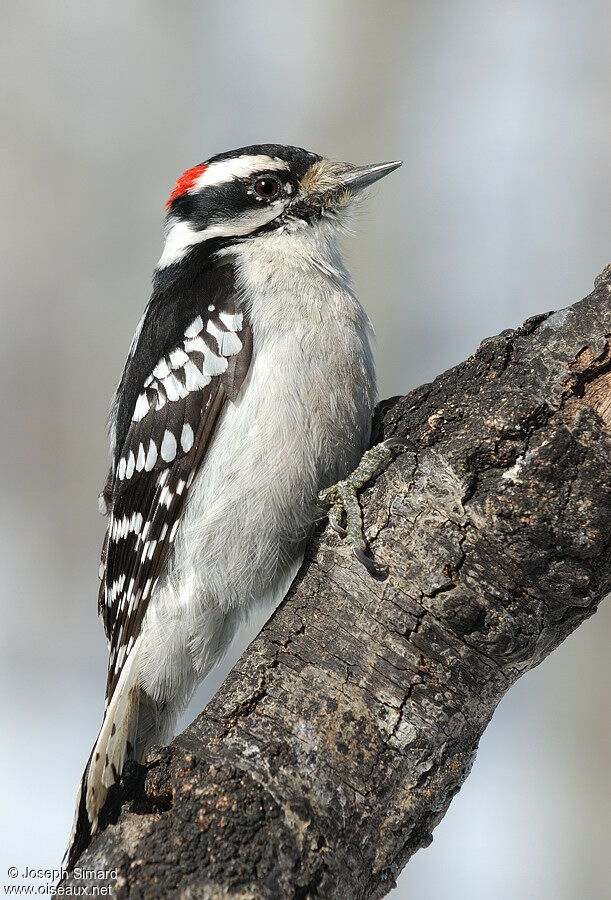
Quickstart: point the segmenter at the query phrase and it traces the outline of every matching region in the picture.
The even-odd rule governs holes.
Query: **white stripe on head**
[[[160,269],[180,261],[193,246],[213,238],[245,236],[276,218],[282,211],[284,207],[282,201],[278,200],[245,213],[223,222],[219,222],[201,230],[194,230],[188,222],[178,220],[170,218],[168,225],[163,252],[156,267]]]
[[[207,168],[194,182],[188,193],[192,193],[209,186],[221,184],[237,178],[247,177],[264,171],[289,170],[289,165],[286,161],[279,158],[273,158],[266,155],[246,155],[240,157],[222,160],[208,164]]]

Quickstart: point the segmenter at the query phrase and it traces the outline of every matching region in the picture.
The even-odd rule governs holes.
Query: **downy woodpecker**
[[[256,604],[273,601],[301,560],[306,540],[320,512],[317,494],[339,515],[341,502],[330,487],[353,471],[368,444],[376,391],[370,321],[358,301],[338,247],[338,233],[356,195],[401,164],[396,162],[360,167],[333,162],[296,147],[265,144],[220,154],[181,175],[168,200],[164,249],[154,274],[152,295],[134,335],[110,414],[111,469],[99,503],[109,520],[102,555],[99,603],[110,651],[104,720],[82,778],[67,863],[72,867],[94,833],[109,790],[122,773],[128,757],[143,763],[150,746],[171,740],[176,720],[198,685],[227,648],[237,628]]]

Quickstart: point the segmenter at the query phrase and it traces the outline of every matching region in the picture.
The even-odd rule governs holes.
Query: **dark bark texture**
[[[535,666],[594,611],[611,587],[611,267],[607,267],[588,298],[560,312],[534,317],[518,329],[484,341],[471,358],[403,398],[380,405],[375,438],[403,435],[410,443],[362,493],[366,534],[377,562],[388,567],[387,578],[373,578],[329,528],[318,531],[288,597],[248,649],[205,711],[169,746],[152,751],[145,769],[134,771],[116,791],[107,824],[78,863],[91,869],[118,869],[114,896],[209,898],[379,898],[387,893],[410,856],[431,841],[431,834],[470,771],[479,740],[501,698],[518,677]]]

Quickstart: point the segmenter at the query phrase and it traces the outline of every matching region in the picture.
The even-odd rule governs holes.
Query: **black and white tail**
[[[103,723],[83,774],[77,798],[74,822],[65,858],[67,869],[71,870],[97,830],[100,813],[106,801],[109,790],[121,776],[128,757],[141,760],[155,740],[154,729],[147,727],[149,740],[143,740],[139,722],[139,711],[146,700],[139,686],[136,646],[123,667],[119,679],[105,712]]]

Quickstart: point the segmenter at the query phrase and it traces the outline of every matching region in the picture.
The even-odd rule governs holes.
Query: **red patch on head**
[[[174,188],[166,204],[166,208],[169,208],[174,200],[184,194],[191,189],[199,177],[205,172],[208,167],[207,163],[203,163],[185,171],[178,179]]]

